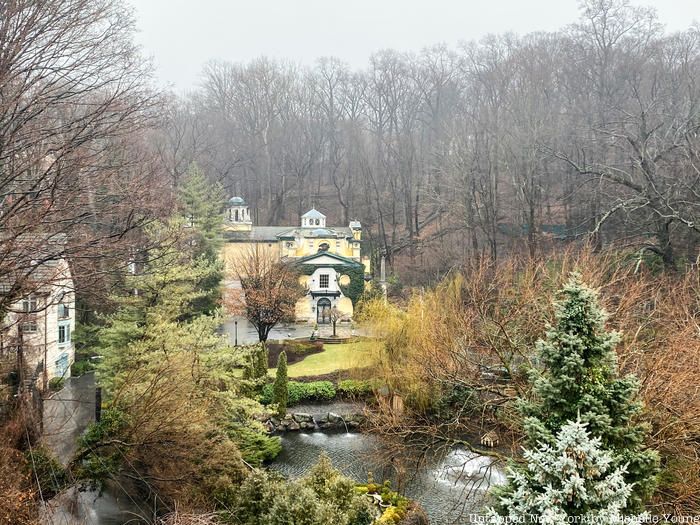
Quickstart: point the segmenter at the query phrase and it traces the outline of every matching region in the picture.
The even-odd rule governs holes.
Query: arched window
[[[234,221],[237,222],[239,222],[239,212],[240,211],[236,210],[234,212],[234,217],[235,217]]]

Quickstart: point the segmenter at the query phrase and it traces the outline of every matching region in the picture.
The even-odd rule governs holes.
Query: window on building
[[[24,333],[35,333],[38,331],[38,327],[36,322],[23,322],[20,327],[23,334]]]
[[[28,295],[30,296],[25,297],[22,301],[22,311],[27,313],[32,312],[37,312],[37,297],[33,294]]]
[[[70,317],[70,311],[69,306],[63,303],[62,303],[58,305],[58,316],[60,319],[64,319]]]
[[[319,287],[322,288],[329,288],[329,275],[327,274],[321,274],[319,277]]]
[[[320,221],[319,219],[315,219],[315,225],[320,225]]]
[[[70,325],[68,324],[63,324],[58,326],[58,344],[65,344],[70,342],[71,338]]]

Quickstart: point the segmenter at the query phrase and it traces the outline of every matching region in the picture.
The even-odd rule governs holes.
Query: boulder
[[[300,423],[304,423],[313,422],[313,417],[311,414],[305,413],[293,413],[293,418],[296,422]]]

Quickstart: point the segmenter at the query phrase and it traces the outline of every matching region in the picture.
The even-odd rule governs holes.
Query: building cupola
[[[349,224],[349,227],[352,233],[354,239],[358,241],[361,240],[362,232],[362,227],[360,222],[356,220],[351,220]]]
[[[244,199],[240,197],[236,196],[229,199],[226,212],[226,220],[229,226],[237,230],[250,230],[252,227],[252,222],[249,208]]]
[[[301,227],[306,228],[326,228],[326,216],[314,208],[313,208],[301,217]]]

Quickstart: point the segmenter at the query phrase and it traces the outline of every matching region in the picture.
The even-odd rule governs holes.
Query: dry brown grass
[[[3,421],[0,430],[0,525],[35,525],[39,524],[37,512],[39,495],[32,480],[29,467],[21,450],[26,432],[26,422],[20,410],[10,417],[7,421]]]
[[[159,519],[158,520],[155,525],[218,525],[221,523],[215,514],[192,514],[175,511],[164,516]]]

